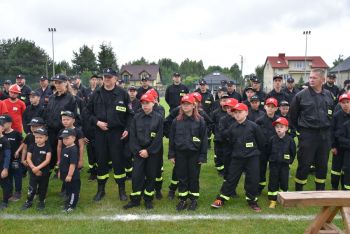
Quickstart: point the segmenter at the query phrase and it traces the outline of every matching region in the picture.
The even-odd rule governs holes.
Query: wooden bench
[[[322,207],[320,212],[305,231],[304,233],[316,234],[320,233],[324,234],[327,233],[331,234],[338,233],[343,233],[350,234],[350,192],[344,191],[306,191],[302,192],[282,192],[278,194],[278,202],[284,207],[307,207],[311,206],[318,207]],[[345,230],[343,231],[339,229],[336,225],[332,224],[332,221],[340,210],[344,224]]]

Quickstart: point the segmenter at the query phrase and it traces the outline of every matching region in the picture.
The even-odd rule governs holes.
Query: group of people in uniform
[[[50,176],[61,179],[62,184],[60,193],[64,199],[64,211],[69,212],[74,210],[79,200],[81,183],[80,171],[84,164],[84,151],[86,146],[89,169],[89,181],[97,181],[97,191],[92,200],[97,202],[102,200],[106,193],[105,187],[111,173],[118,187],[119,199],[127,202],[122,208],[127,209],[140,206],[142,198],[146,209],[153,209],[153,198],[162,199],[163,169],[163,137],[169,138],[168,158],[173,165],[167,199],[174,199],[177,189],[179,200],[176,210],[197,210],[200,193],[200,177],[201,165],[207,162],[207,155],[213,138],[215,168],[224,181],[211,207],[220,209],[232,197],[236,197],[236,186],[244,173],[245,198],[250,208],[257,212],[262,211],[257,200],[266,186],[271,208],[275,208],[278,191],[287,191],[290,174],[289,169],[297,154],[298,164],[295,179],[295,191],[302,191],[311,170],[315,171],[315,190],[324,190],[330,151],[332,156],[331,183],[333,189],[350,190],[350,82],[346,81],[341,91],[335,84],[336,77],[330,73],[327,77],[323,69],[312,69],[309,80],[301,89],[296,88],[292,76],[285,80],[282,75],[273,76],[273,88],[268,94],[262,90],[260,78],[252,76],[248,85],[242,92],[238,92],[234,81],[223,81],[214,96],[204,79],[199,80],[197,89],[192,92],[182,82],[181,74],[173,73],[173,84],[168,86],[165,93],[165,100],[169,106],[169,115],[165,117],[165,109],[159,102],[159,92],[151,85],[149,76],[141,78],[141,87],[130,86],[126,88],[115,69],[104,69],[102,76],[92,75],[89,81],[89,87],[84,87],[79,76],[69,78],[61,73],[49,79],[43,75],[40,79],[40,87],[32,91],[25,83],[25,76],[18,75],[14,84],[9,80],[3,81],[3,90],[0,95],[0,182],[3,193],[3,201],[0,208],[5,209],[10,201],[19,201],[22,193],[22,179],[29,173],[28,197],[22,207],[23,211],[31,208],[36,194],[38,199],[37,209],[44,209]],[[129,178],[133,186],[129,200],[124,185]]]

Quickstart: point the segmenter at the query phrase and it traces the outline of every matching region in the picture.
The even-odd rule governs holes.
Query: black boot
[[[129,203],[123,206],[123,209],[127,210],[128,209],[140,206],[140,201],[137,201],[131,200]]]
[[[163,197],[161,190],[156,190],[155,196],[157,200],[161,200]]]
[[[119,197],[121,201],[125,201],[128,200],[125,190],[125,185],[119,185]]]
[[[101,200],[105,195],[105,184],[98,184],[98,190],[96,194],[93,199],[96,202]]]

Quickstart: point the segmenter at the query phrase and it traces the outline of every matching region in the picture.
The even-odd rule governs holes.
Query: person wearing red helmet
[[[229,200],[234,193],[243,172],[245,173],[245,182],[244,186],[246,194],[246,200],[251,209],[257,212],[262,211],[257,202],[259,179],[259,158],[265,144],[264,137],[258,125],[247,119],[248,113],[248,107],[242,103],[237,103],[231,111],[233,111],[236,122],[232,124],[228,131],[228,138],[231,144],[232,151],[231,154],[231,161],[228,170],[228,174],[221,187],[220,192],[215,201],[210,206],[214,208],[219,208],[223,207],[224,203]]]
[[[292,137],[287,133],[289,128],[289,124],[287,119],[283,117],[279,117],[279,118],[271,124],[275,127],[276,134],[269,139],[268,144],[267,152],[269,164],[269,175],[268,194],[268,198],[270,202],[269,208],[275,208],[276,206],[277,197],[279,190],[284,192],[288,191],[289,171],[289,167],[293,162],[296,155],[296,146],[294,141]]]
[[[159,158],[163,143],[162,141],[163,137],[163,118],[153,110],[155,97],[150,94],[144,94],[140,99],[142,106],[142,111],[136,113],[130,126],[130,135],[129,139],[130,149],[133,155],[132,192],[130,196],[130,202],[122,208],[127,209],[139,206],[143,194],[146,209],[153,209],[153,206],[152,202],[154,194],[156,174],[158,170]]]
[[[269,139],[272,136],[276,134],[276,133],[272,125],[272,123],[279,117],[275,114],[278,109],[278,101],[274,98],[268,98],[265,102],[264,108],[266,112],[265,114],[260,117],[255,121],[258,126],[260,126],[261,129],[265,137],[265,139]],[[265,150],[264,150],[261,154],[260,159],[260,177],[259,188],[259,192],[260,194],[267,184],[266,181],[266,174],[267,166],[268,162],[267,157]],[[267,145],[265,145],[265,149],[266,149]]]
[[[179,114],[173,122],[171,126],[169,137],[169,143],[168,158],[175,165],[175,169],[179,182],[178,188],[179,192],[178,194],[180,200],[176,207],[178,211],[186,209],[187,205],[187,199],[189,198],[191,202],[188,207],[188,210],[196,210],[198,205],[197,200],[199,197],[199,177],[201,165],[202,163],[206,163],[207,159],[207,130],[205,122],[198,112],[195,102],[195,98],[191,95],[185,95],[181,100],[181,108]]]
[[[332,190],[339,190],[339,184],[341,181],[341,189],[344,189],[344,184],[342,170],[344,166],[344,148],[340,146],[339,141],[339,137],[344,129],[343,125],[346,121],[350,120],[350,94],[345,93],[340,95],[338,100],[341,107],[341,109],[334,114],[332,121],[332,150],[331,148],[332,156],[331,179]]]
[[[12,128],[18,132],[22,133],[23,131],[22,117],[26,107],[25,103],[18,98],[21,92],[21,88],[16,84],[14,84],[10,86],[9,91],[9,95],[10,97],[8,99],[4,100],[4,102],[8,110],[8,115],[11,116],[11,117],[13,121]]]

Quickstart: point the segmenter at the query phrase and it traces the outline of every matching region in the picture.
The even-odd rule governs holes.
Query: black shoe
[[[219,172],[218,170],[218,174],[220,177],[224,177],[224,170],[220,170]]]
[[[193,199],[188,207],[188,211],[189,210],[193,211],[196,210],[198,205],[197,200]]]
[[[39,201],[37,208],[39,210],[44,210],[45,208],[45,202],[43,201]]]
[[[105,192],[103,191],[98,191],[94,197],[93,200],[96,202],[102,200],[105,195]]]
[[[1,211],[7,208],[8,207],[8,203],[2,202],[0,205],[0,211]]]
[[[155,196],[157,200],[161,200],[163,197],[161,190],[156,190]]]
[[[175,197],[175,191],[173,190],[169,190],[168,194],[168,198],[169,200],[173,200]]]
[[[32,202],[28,201],[26,201],[23,205],[21,209],[22,211],[25,210],[26,210],[32,207]]]
[[[187,205],[186,200],[179,200],[181,201],[177,204],[176,209],[177,211],[181,211],[186,209]]]
[[[152,202],[153,201],[145,201],[145,206],[146,210],[149,210],[154,208]]]
[[[126,210],[131,208],[140,206],[140,203],[139,202],[131,201],[127,204],[128,205],[123,206],[123,210],[124,208]]]
[[[119,197],[121,201],[127,201],[128,199],[128,198],[125,191],[125,187],[119,187]]]
[[[88,181],[95,181],[97,179],[97,175],[95,174],[93,174],[91,173],[88,179]]]

